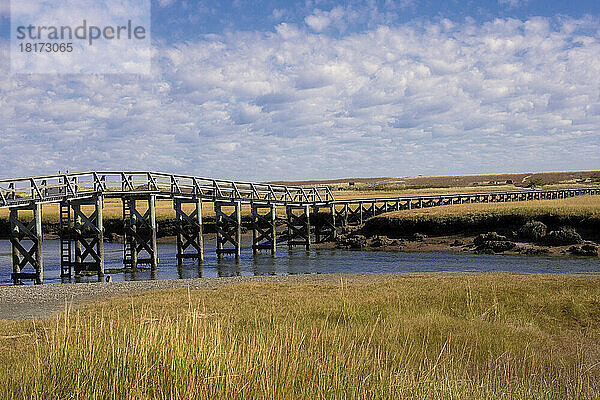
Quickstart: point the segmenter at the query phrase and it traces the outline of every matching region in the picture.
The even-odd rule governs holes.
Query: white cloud
[[[280,9],[277,8],[273,9],[271,16],[272,19],[276,21],[279,21],[285,17],[288,13],[285,9]]]
[[[156,50],[154,76],[145,78],[128,75],[22,76],[0,76],[0,166],[4,175],[24,175],[68,169],[75,170],[126,168],[160,170],[236,179],[262,179],[349,176],[387,176],[426,173],[584,169],[598,168],[600,157],[600,27],[592,20],[551,21],[540,17],[524,21],[499,19],[483,24],[442,21],[371,29],[359,34],[333,36],[282,23],[272,32],[236,32]]]
[[[239,147],[241,143],[233,142],[223,142],[219,143],[216,143],[214,147],[220,151],[227,152],[232,152],[236,151]]]
[[[173,4],[177,0],[158,0],[158,3],[160,7],[167,7]]]
[[[314,10],[313,13],[305,18],[305,22],[314,32],[322,32],[332,27],[341,32],[345,31],[349,23],[357,20],[360,14],[350,6],[346,7],[337,6],[329,11],[325,11],[317,9]]]
[[[105,73],[149,73],[151,62],[150,13],[151,9],[150,0],[105,0],[101,2],[91,2],[84,0],[66,0],[59,2],[43,2],[36,0],[21,0],[11,2],[12,49],[11,58],[12,71],[16,73],[78,73],[82,72]],[[34,46],[34,51],[22,51],[21,47],[32,41],[43,42],[53,41],[52,34],[60,38],[63,47],[58,51],[60,42],[55,43],[52,51],[38,51]],[[131,29],[122,32],[123,21],[131,21]],[[31,25],[35,28],[30,31],[22,30],[18,35],[16,27],[26,27]],[[138,27],[142,30],[139,37],[134,33]],[[71,50],[67,49],[65,42],[71,42]],[[105,34],[113,39],[105,39]],[[63,27],[71,28],[65,31]]]
[[[306,24],[312,29],[317,32],[321,32],[329,26],[332,20],[327,16],[320,12],[306,17],[305,20]]]
[[[510,8],[515,8],[523,6],[529,3],[530,0],[497,0],[500,5],[508,6]]]
[[[10,16],[10,0],[0,0],[0,18],[9,18]]]

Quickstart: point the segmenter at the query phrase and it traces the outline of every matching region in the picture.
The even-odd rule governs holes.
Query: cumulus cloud
[[[167,7],[173,4],[177,0],[158,0],[158,3],[160,7]]]
[[[503,6],[507,6],[510,8],[515,8],[523,6],[529,3],[530,0],[498,0],[499,5]]]
[[[150,15],[150,0],[105,0],[101,2],[91,2],[83,0],[65,0],[59,3],[34,0],[21,0],[11,2],[12,50],[11,54],[12,72],[20,73],[149,73],[151,62]],[[30,47],[28,52],[22,50],[33,43],[36,47]],[[38,47],[39,43],[47,43],[41,51]],[[70,43],[71,47],[68,51],[65,43]],[[135,34],[135,29],[140,29],[139,35]],[[127,29],[127,21],[132,25]],[[54,48],[48,52],[47,47]]]
[[[126,168],[160,170],[237,179],[258,179],[427,174],[598,168],[600,157],[600,27],[594,20],[532,18],[527,20],[497,19],[481,24],[444,20],[370,29],[360,33],[335,36],[283,22],[271,32],[232,32],[156,49],[153,77],[124,75],[0,76],[0,164],[4,175],[23,175],[66,169],[74,170]]]
[[[377,21],[381,21],[381,15],[377,8],[367,10],[363,9],[360,12],[351,6],[344,7],[338,6],[328,11],[315,9],[312,14],[305,18],[305,22],[309,28],[316,32],[321,32],[326,31],[329,27],[343,33],[347,28],[349,24],[359,22],[361,17],[370,22],[376,23]]]
[[[314,14],[306,17],[305,21],[308,26],[315,31],[320,32],[329,26],[332,20],[326,15],[325,16],[322,12],[318,12]]]

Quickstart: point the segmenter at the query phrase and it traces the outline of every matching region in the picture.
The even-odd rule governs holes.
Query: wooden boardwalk
[[[42,230],[42,204],[56,203],[60,205],[61,276],[69,280],[75,274],[94,272],[101,278],[104,274],[103,215],[104,199],[109,198],[121,199],[124,236],[123,265],[132,269],[144,264],[155,270],[158,265],[156,207],[156,199],[172,199],[177,221],[177,257],[180,263],[187,259],[203,260],[202,217],[203,202],[212,202],[214,206],[217,236],[217,253],[220,258],[227,255],[241,257],[241,208],[244,203],[252,206],[253,253],[264,250],[275,254],[278,243],[285,242],[290,246],[303,246],[308,249],[312,243],[333,240],[339,227],[347,225],[358,225],[368,218],[390,211],[469,203],[486,203],[552,199],[600,194],[599,187],[514,191],[359,199],[335,199],[329,187],[300,187],[221,180],[165,173],[110,171],[52,175],[0,180],[0,208],[10,209],[10,218],[13,273],[12,280],[16,285],[30,279],[39,284],[43,283]],[[285,219],[277,219],[277,206],[285,211]],[[278,230],[283,225],[284,233]]]

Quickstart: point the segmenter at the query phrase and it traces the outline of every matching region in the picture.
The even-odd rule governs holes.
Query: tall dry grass
[[[419,209],[396,211],[384,214],[387,217],[409,219],[421,218],[460,217],[467,219],[477,216],[506,216],[504,215],[534,217],[542,215],[546,215],[566,217],[575,216],[582,216],[592,218],[600,218],[600,196],[594,195],[587,195],[583,196],[563,199],[545,200],[534,200],[517,202],[499,203],[480,203],[451,205]]]
[[[600,280],[596,278],[494,274],[475,276],[411,276],[401,280],[302,284],[241,284],[205,291],[176,290],[148,293],[120,300],[91,305],[52,320],[1,324],[2,364],[0,391],[1,398],[148,399],[218,399],[419,398],[443,399],[536,398],[594,399],[600,397]]]

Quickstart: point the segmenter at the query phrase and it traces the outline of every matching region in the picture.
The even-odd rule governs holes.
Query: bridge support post
[[[103,212],[104,200],[102,196],[98,196],[96,199],[97,226],[98,234],[98,246],[97,244],[99,259],[98,268],[98,272],[99,276],[104,276],[105,262],[104,243],[104,239],[103,232],[104,234],[103,221]]]
[[[310,249],[311,241],[310,210],[310,206],[308,205],[296,206],[286,205],[288,240],[288,246],[290,247],[298,245],[305,246],[308,251]],[[296,214],[295,211],[301,211],[301,214]]]
[[[71,236],[72,238],[71,225],[71,205],[66,201],[59,204],[60,226],[60,241],[61,263],[61,278],[70,280],[72,273],[72,243]]]
[[[33,279],[36,284],[43,284],[42,235],[42,208],[41,204],[32,204],[34,205],[17,208],[11,208],[9,217],[11,229],[10,239],[12,250],[13,271],[11,277],[15,285],[21,284],[23,279]],[[19,212],[33,210],[33,219],[30,221],[24,221],[19,218]],[[35,272],[22,272],[28,266],[32,267]]]
[[[359,225],[361,225],[363,224],[363,220],[364,210],[363,204],[361,201],[359,204]]]
[[[215,201],[214,206],[216,215],[217,247],[216,249],[217,255],[220,259],[224,254],[233,254],[238,260],[241,255],[241,201],[235,201],[227,202]],[[234,208],[228,212],[223,208]]]
[[[61,250],[61,277],[71,279],[72,269],[77,276],[83,272],[95,272],[100,277],[104,275],[103,212],[103,198],[100,194],[91,199],[69,201],[60,205],[60,222],[61,230],[60,234]],[[75,245],[75,253],[73,260],[72,247],[72,241]],[[90,206],[95,207],[90,212]],[[71,210],[73,217],[71,221]],[[70,225],[73,220],[73,226]]]
[[[178,264],[182,265],[184,259],[196,259],[199,265],[203,262],[203,245],[202,206],[202,200],[199,198],[190,200],[188,199],[175,198],[173,203],[176,214],[177,226],[177,254]],[[189,214],[182,209],[182,204],[195,204],[193,211]],[[193,249],[190,253],[185,251],[189,248]]]
[[[151,260],[150,262],[152,270],[156,270],[158,265],[157,237],[156,207],[156,196],[150,196],[148,199],[150,221],[151,232],[150,232],[152,251]]]
[[[362,202],[358,203],[351,203],[357,205],[353,211],[351,204],[346,205],[347,216],[346,220],[348,225],[361,225],[363,220],[363,203]]]
[[[141,264],[150,265],[152,270],[156,270],[158,263],[157,238],[156,211],[156,195],[150,195],[139,198],[133,197],[123,198],[124,242],[124,257],[123,262],[125,266],[135,269]],[[143,215],[137,208],[137,200],[147,201],[148,207]]]
[[[333,205],[319,205],[313,206],[313,210],[314,214],[313,217],[315,237],[315,243],[321,243],[335,240],[336,235],[335,218],[335,206]],[[321,212],[324,209],[329,212]]]
[[[348,209],[348,205],[346,202],[343,207],[343,213],[342,226],[344,226],[348,225],[348,216],[349,214]]]
[[[344,227],[344,226],[348,225],[348,204],[343,204],[341,209],[337,210],[334,203],[334,205],[332,205],[332,210],[334,214],[334,219],[337,227],[338,226]]]
[[[270,250],[271,254],[275,256],[276,250],[277,233],[276,230],[276,204],[262,204],[252,203],[252,210],[253,232],[253,254],[257,254],[259,250]],[[261,210],[267,210],[265,211],[261,212]]]

